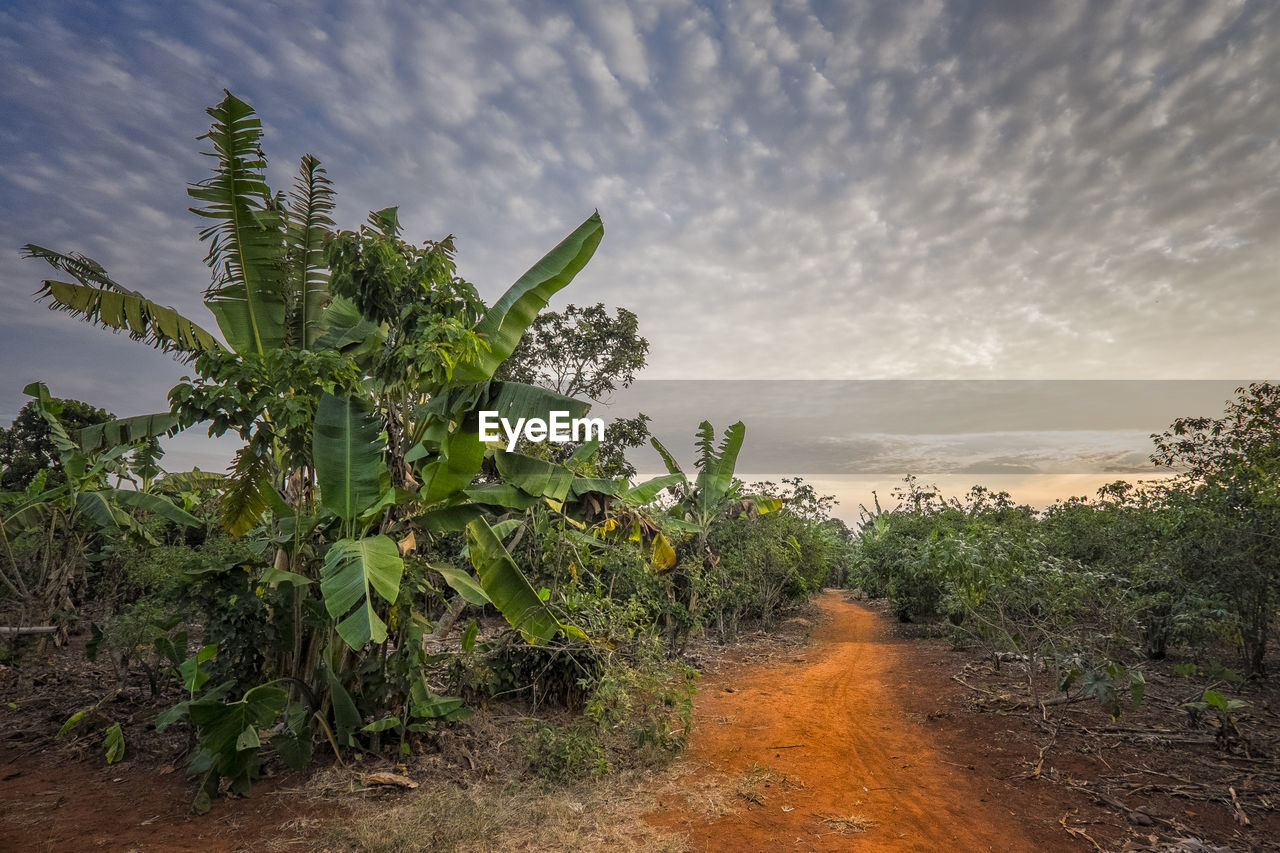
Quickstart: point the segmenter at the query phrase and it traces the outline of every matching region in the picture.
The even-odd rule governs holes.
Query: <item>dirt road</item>
[[[688,834],[692,850],[745,852],[770,850],[839,851],[1024,851],[1077,848],[1062,837],[1047,847],[1042,833],[1033,841],[1012,806],[1002,802],[1000,784],[993,786],[947,757],[925,729],[905,715],[900,700],[906,683],[912,679],[913,647],[889,638],[878,616],[830,590],[819,601],[825,617],[813,632],[808,646],[786,662],[732,668],[703,679],[695,705],[696,723],[688,761],[708,763],[710,771],[736,781],[737,812],[709,820],[690,805],[649,816],[654,823]]]

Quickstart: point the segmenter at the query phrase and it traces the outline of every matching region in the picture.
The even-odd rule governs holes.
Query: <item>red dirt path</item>
[[[1027,799],[999,780],[976,775],[924,729],[903,711],[919,701],[922,651],[889,636],[878,615],[829,591],[818,602],[826,617],[812,634],[810,646],[787,663],[733,667],[705,678],[700,687],[689,760],[702,763],[732,779],[754,776],[771,780],[747,796],[737,795],[738,811],[709,821],[676,802],[648,818],[656,825],[686,833],[694,851],[804,850],[809,851],[1041,851],[1082,849],[1059,829],[1052,833],[1041,814],[1034,817],[1018,812]],[[857,833],[831,819],[857,815],[875,824]]]

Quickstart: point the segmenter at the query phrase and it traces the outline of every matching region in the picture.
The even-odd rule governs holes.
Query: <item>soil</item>
[[[812,644],[788,661],[762,667],[730,667],[702,680],[689,758],[731,779],[754,775],[768,780],[739,795],[743,808],[710,821],[682,808],[651,815],[654,824],[687,833],[693,850],[720,851],[787,849],[824,851],[938,850],[1003,851],[1078,849],[1056,826],[1052,832],[1043,818],[1026,812],[1013,783],[995,774],[975,772],[927,729],[902,714],[902,694],[937,685],[916,683],[920,656],[911,646],[888,637],[876,614],[829,591],[819,602],[826,617],[813,633]]]
[[[629,838],[649,849],[846,851],[1169,851],[1207,853],[1280,849],[1280,684],[1229,685],[1231,693],[1250,702],[1240,714],[1241,741],[1223,744],[1203,721],[1189,720],[1182,704],[1204,686],[1172,675],[1174,660],[1148,669],[1147,699],[1117,721],[1091,700],[1029,711],[1024,704],[1027,673],[1016,662],[997,667],[975,651],[955,651],[930,628],[898,624],[873,603],[851,601],[845,592],[829,591],[783,631],[733,646],[700,645],[693,651],[702,670],[690,749],[678,762],[625,792],[605,794],[611,781],[601,783],[601,796],[644,802],[633,819],[598,806],[586,818],[609,824],[596,835]],[[51,651],[29,693],[16,697],[11,672],[0,675],[0,850],[234,851],[314,849],[334,837],[326,822],[350,820],[351,788],[284,774],[263,779],[247,799],[218,798],[207,816],[189,813],[193,787],[183,776],[185,735],[157,735],[151,725],[157,705],[141,687],[123,691],[62,740],[52,736],[71,711],[100,699],[112,675],[74,647]],[[420,758],[405,771],[430,789],[434,778],[468,779],[467,766],[444,751]],[[124,762],[106,767],[100,741],[108,721],[122,721],[128,746]],[[583,798],[559,808],[550,796],[522,808],[561,810],[567,827],[584,809]],[[382,793],[388,817],[416,802],[407,793]],[[555,838],[521,838],[520,850],[559,850]],[[504,849],[504,835],[489,835],[468,849]]]
[[[808,645],[770,662],[729,664],[704,675],[696,702],[696,722],[686,762],[697,766],[686,778],[717,777],[718,793],[701,784],[687,794],[671,793],[647,819],[655,826],[685,834],[693,851],[799,850],[804,851],[1201,851],[1280,850],[1280,760],[1276,759],[1274,696],[1261,692],[1252,703],[1261,714],[1251,757],[1225,755],[1208,736],[1174,730],[1180,702],[1160,695],[1188,688],[1150,672],[1146,705],[1117,723],[1094,702],[1028,711],[1016,707],[1027,677],[1011,665],[996,670],[973,652],[956,652],[940,639],[919,639],[917,626],[898,625],[877,607],[832,589],[818,599],[818,616]],[[1251,823],[1243,825],[1228,794],[1233,786]],[[705,807],[723,798],[735,802],[735,809]]]

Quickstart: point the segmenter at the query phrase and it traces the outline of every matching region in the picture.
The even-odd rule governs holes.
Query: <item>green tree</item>
[[[22,408],[10,427],[0,431],[0,490],[11,491],[25,489],[33,480],[39,471],[48,470],[46,483],[51,486],[63,482],[65,478],[59,453],[54,441],[51,426],[39,409],[37,401],[31,401]],[[114,419],[113,415],[102,409],[80,401],[69,399],[53,399],[57,421],[67,433],[73,434],[85,427],[105,423]]]
[[[570,304],[562,312],[545,312],[539,315],[522,337],[515,350],[496,375],[500,378],[543,387],[568,397],[588,399],[608,405],[617,388],[628,388],[645,365],[650,343],[639,334],[637,315],[622,307],[612,317],[602,302],[585,308]],[[595,475],[632,477],[637,472],[624,456],[628,450],[642,445],[649,439],[648,416],[640,412],[636,417],[618,419],[611,422],[595,458]],[[576,445],[547,448],[549,457],[562,461],[576,452]]]
[[[1151,459],[1159,465],[1187,470],[1170,494],[1171,511],[1166,532],[1173,540],[1172,556],[1186,577],[1205,590],[1224,598],[1235,617],[1235,630],[1247,673],[1264,674],[1267,644],[1280,595],[1280,490],[1280,385],[1262,382],[1239,388],[1221,418],[1199,417],[1177,419],[1166,432],[1152,437],[1157,448]]]

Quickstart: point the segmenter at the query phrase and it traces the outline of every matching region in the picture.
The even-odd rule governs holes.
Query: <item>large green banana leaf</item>
[[[553,500],[562,502],[567,498],[573,477],[572,472],[563,466],[530,456],[498,450],[494,453],[499,474],[506,483],[513,485],[530,495],[549,498]]]
[[[333,544],[327,552],[321,574],[321,590],[328,613],[337,621],[336,631],[351,648],[358,650],[371,640],[381,644],[387,637],[387,626],[374,609],[371,591],[376,591],[388,604],[396,601],[403,573],[403,563],[396,543],[388,536],[379,535],[360,539],[343,539]]]
[[[123,293],[80,284],[46,279],[38,293],[38,298],[50,298],[50,308],[64,311],[101,327],[126,332],[131,339],[144,342],[163,351],[181,354],[187,360],[205,352],[224,352],[224,348],[213,335],[172,308],[159,305],[137,293]]]
[[[481,606],[492,603],[488,595],[480,584],[473,577],[463,570],[448,565],[436,565],[431,566],[445,579],[446,583],[466,601],[472,605]]]
[[[703,450],[702,466],[695,483],[698,490],[701,508],[704,513],[713,512],[731,490],[736,462],[744,440],[746,428],[743,422],[739,421],[725,430],[720,446],[712,452],[710,444],[715,434],[709,421],[703,421],[699,428]]]
[[[488,392],[479,409],[497,412],[498,418],[504,418],[514,425],[519,418],[550,421],[552,412],[567,412],[570,418],[581,418],[590,411],[591,405],[586,402],[526,383],[505,381],[490,383]]]
[[[486,520],[478,517],[466,526],[466,536],[470,559],[478,574],[485,593],[512,626],[519,630],[526,642],[533,644],[545,643],[551,640],[561,628],[559,621],[534,590]]]
[[[351,521],[379,500],[388,487],[388,474],[384,458],[385,442],[380,416],[363,400],[324,393],[318,403],[313,436],[313,460],[322,504],[344,520]]]
[[[76,437],[84,453],[93,453],[119,445],[131,445],[141,440],[165,435],[177,426],[177,417],[166,412],[117,419],[101,424],[87,426],[78,431]]]
[[[486,446],[481,443],[477,431],[461,427],[445,436],[436,456],[420,468],[421,485],[420,492],[423,502],[429,505],[445,500],[471,485],[482,467]]]
[[[287,292],[289,303],[292,342],[297,347],[312,349],[322,332],[322,315],[329,292],[329,275],[325,260],[324,243],[334,224],[330,214],[334,206],[332,185],[316,157],[306,153],[301,159],[300,168],[290,195],[288,232],[289,246],[289,272]]]
[[[217,165],[213,175],[188,189],[189,196],[205,204],[191,211],[214,222],[200,232],[201,239],[210,243],[206,261],[217,277],[205,296],[226,340],[237,353],[263,354],[280,348],[285,343],[285,233],[280,215],[275,209],[265,178],[266,163],[261,153],[262,126],[251,107],[228,92],[219,104],[206,110],[214,120],[206,136],[213,146]]]
[[[140,509],[154,514],[180,525],[191,527],[201,526],[201,521],[166,498],[146,492],[117,489],[103,490],[116,505]]]
[[[319,349],[344,350],[355,344],[363,343],[372,337],[384,338],[385,334],[381,326],[364,317],[355,303],[345,297],[335,296],[324,309],[321,316],[321,325],[323,330],[314,345]]]
[[[676,461],[675,458],[661,442],[655,437],[651,437],[650,442],[654,449],[658,452],[670,474],[678,474],[683,476],[682,470]]]
[[[503,483],[483,483],[465,489],[464,494],[474,502],[523,512],[538,502],[539,497],[526,492],[514,485]]]
[[[37,297],[51,299],[50,309],[65,311],[100,326],[127,333],[131,339],[142,341],[163,351],[178,353],[186,361],[203,352],[221,352],[225,348],[208,332],[169,307],[161,306],[145,298],[141,293],[124,287],[110,278],[105,269],[95,261],[77,253],[66,254],[28,243],[23,249],[24,256],[41,259],[72,276],[79,284],[48,280],[43,283]]]
[[[620,496],[624,502],[636,505],[644,505],[653,501],[663,489],[686,482],[685,476],[679,472],[656,477],[623,492]]]
[[[491,378],[497,369],[514,351],[525,331],[553,295],[569,284],[590,259],[602,239],[605,230],[597,211],[530,269],[488,310],[476,327],[476,331],[484,336],[489,345],[487,352],[472,361],[459,365],[454,374],[455,380],[461,382],[482,382]]]

